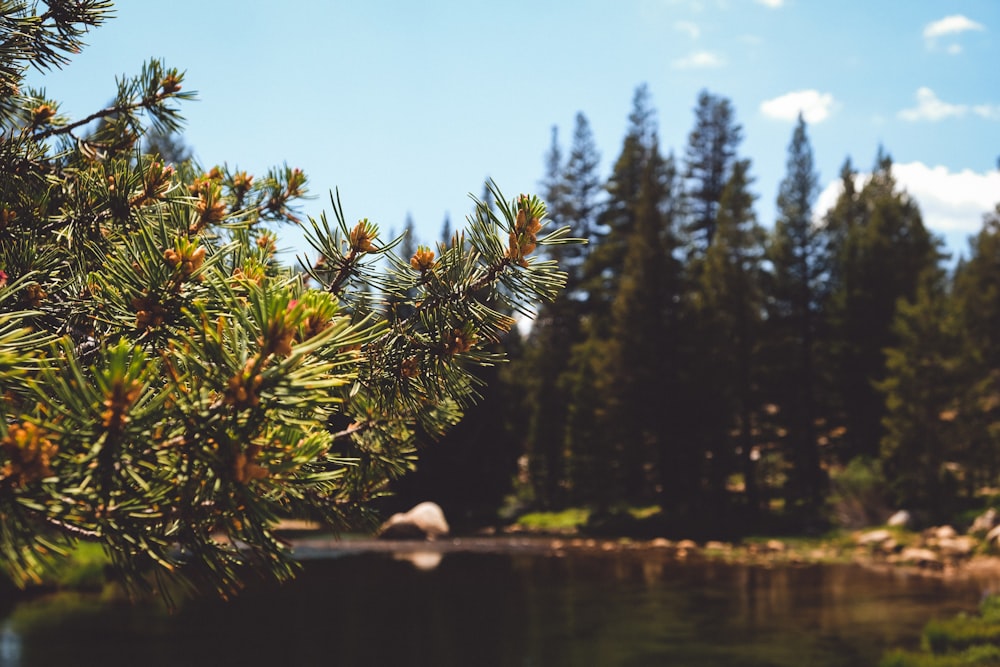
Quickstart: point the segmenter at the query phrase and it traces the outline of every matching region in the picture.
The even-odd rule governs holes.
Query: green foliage
[[[760,392],[759,363],[764,306],[762,258],[764,231],[757,223],[753,208],[754,197],[750,192],[749,160],[739,160],[733,165],[732,174],[721,194],[713,242],[695,269],[699,279],[695,287],[699,322],[702,328],[702,345],[708,353],[699,360],[700,376],[706,387],[726,387],[722,392],[715,388],[718,432],[713,436],[711,474],[716,493],[721,495],[726,474],[733,469],[742,470],[748,506],[755,512],[760,504],[756,466],[752,454],[756,445],[754,431],[762,401]],[[729,462],[730,452],[736,453],[739,462]]]
[[[777,201],[778,216],[766,247],[766,255],[771,267],[767,288],[765,333],[763,337],[764,375],[768,393],[779,411],[777,420],[786,433],[780,443],[790,463],[790,477],[786,486],[786,500],[791,504],[801,502],[813,509],[817,508],[824,490],[816,423],[822,412],[819,402],[822,386],[823,315],[827,302],[826,280],[830,262],[827,250],[828,240],[825,229],[813,223],[813,205],[818,193],[818,179],[804,120],[800,115],[788,149],[786,174],[780,185]]]
[[[930,621],[924,631],[924,638],[929,649],[934,653],[939,654],[964,650],[974,645],[986,643],[995,643],[1000,642],[1000,624],[994,619],[961,616],[950,619]]]
[[[883,523],[887,515],[887,484],[879,460],[863,457],[856,457],[831,475],[831,494],[829,501],[838,523],[844,527],[854,528]]]
[[[882,456],[897,506],[934,513],[940,518],[949,511],[955,488],[949,488],[950,475],[945,466],[957,452],[952,449],[954,422],[957,356],[959,352],[959,334],[956,321],[940,285],[928,281],[919,288],[914,300],[899,302],[893,329],[899,342],[897,346],[886,351],[886,379],[878,385],[886,398],[885,434],[882,440]]]
[[[960,653],[941,655],[908,652],[903,650],[896,650],[886,654],[879,663],[880,667],[995,667],[1000,664],[1000,647],[993,645],[981,645],[972,647]]]
[[[880,667],[941,667],[987,665],[1000,665],[1000,598],[991,595],[982,602],[978,616],[960,614],[954,618],[930,621],[923,631],[923,652],[896,650],[886,654],[880,663]]]
[[[535,512],[524,514],[518,518],[517,525],[529,530],[561,532],[574,531],[587,523],[590,513],[588,509],[575,507],[576,508],[568,508],[558,512]]]
[[[846,185],[854,176],[848,169],[844,175],[844,191],[825,221],[836,238],[834,250],[837,265],[830,317],[835,342],[832,361],[842,415],[838,419],[845,427],[841,453],[845,459],[861,454],[876,456],[883,432],[882,421],[886,406],[875,385],[885,377],[884,349],[898,343],[892,324],[899,299],[913,299],[925,273],[937,270],[939,241],[924,227],[918,206],[906,193],[899,191],[893,174],[891,159],[880,150],[873,172],[859,193]]]
[[[580,432],[570,407],[578,405],[572,396],[581,372],[572,359],[572,350],[586,335],[581,315],[586,307],[581,299],[584,268],[591,245],[554,247],[551,255],[566,266],[569,274],[567,288],[553,303],[544,305],[532,325],[528,352],[521,366],[519,385],[523,389],[527,448],[531,455],[530,471],[533,495],[543,507],[558,506],[565,502],[579,502],[599,490],[593,471],[604,459],[594,438]],[[568,225],[575,236],[588,240],[593,237],[597,207],[599,158],[586,117],[578,113],[570,153],[564,163],[555,127],[547,159],[544,195],[551,205],[551,214],[557,223]]]
[[[529,420],[525,448],[535,504],[545,509],[585,503],[604,511],[620,503],[659,502],[680,526],[754,530],[780,518],[788,528],[822,530],[826,509],[850,526],[882,522],[891,508],[905,507],[931,519],[973,505],[1000,475],[1000,375],[995,332],[1000,331],[1000,209],[989,216],[952,276],[941,267],[940,241],[925,227],[917,202],[897,185],[890,157],[880,147],[871,174],[862,180],[848,159],[840,173],[842,192],[830,211],[813,212],[819,181],[803,119],[793,130],[773,228],[757,224],[749,162],[736,154],[743,135],[730,100],[705,92],[699,95],[683,161],[662,153],[649,88],[637,87],[621,149],[604,186],[579,274],[573,255],[570,291],[535,320],[519,379]],[[558,218],[574,225],[573,181],[554,133],[544,184]]]
[[[526,194],[510,201],[490,183],[492,205],[478,201],[467,232],[436,248],[417,248],[409,258],[395,255],[400,239],[383,240],[377,225],[366,219],[349,226],[339,196],[332,197],[334,219],[308,220],[307,237],[317,255],[297,272],[276,262],[273,224],[300,224],[296,203],[309,192],[304,173],[284,165],[259,178],[217,166],[205,172],[190,162],[166,165],[140,148],[145,131],[175,132],[182,122],[176,103],[189,98],[182,73],[152,60],[137,77],[120,79],[111,105],[77,121],[59,114],[57,103],[29,89],[4,97],[0,118],[0,389],[5,397],[0,425],[0,562],[20,584],[37,579],[80,539],[100,544],[127,583],[144,587],[168,579],[229,594],[253,571],[283,580],[296,566],[273,529],[279,517],[309,517],[340,527],[362,518],[390,480],[412,468],[415,433],[441,434],[477,399],[475,369],[502,361],[489,347],[514,325],[509,312],[531,315],[537,302],[553,299],[566,280],[556,263],[535,250],[571,242],[566,229],[550,231],[543,201]],[[78,46],[77,34],[104,19],[108,3],[52,1],[41,16],[25,3],[5,3],[10,20],[0,24],[0,68],[16,86],[24,64],[57,65]],[[389,299],[398,305],[392,317],[385,307]]]
[[[703,90],[699,94],[695,111],[695,125],[689,135],[685,159],[685,177],[689,183],[688,189],[693,210],[689,228],[694,237],[699,250],[703,251],[712,245],[717,225],[717,218],[723,191],[730,178],[738,147],[742,140],[742,127],[735,121],[735,111],[730,100]]]

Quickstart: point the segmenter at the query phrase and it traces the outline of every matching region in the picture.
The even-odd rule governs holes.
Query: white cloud
[[[672,66],[676,69],[692,69],[715,68],[723,66],[726,63],[723,57],[713,52],[705,51],[698,51],[690,54],[684,57],[673,61]]]
[[[917,102],[917,107],[900,111],[898,115],[901,119],[909,121],[918,121],[923,120],[936,121],[951,117],[962,117],[968,112],[968,107],[964,105],[958,105],[945,102],[939,99],[929,87],[922,87],[917,90],[916,96]]]
[[[828,93],[822,93],[813,89],[794,91],[760,103],[760,111],[767,117],[780,120],[795,121],[801,112],[804,119],[811,124],[819,123],[828,118],[835,104],[832,94]]]
[[[918,161],[904,164],[894,164],[892,169],[899,187],[907,192],[919,205],[925,226],[938,234],[974,234],[981,228],[983,214],[993,210],[1000,192],[1000,172],[994,170],[980,174],[968,169],[954,172],[942,166],[930,167]],[[819,219],[834,205],[841,192],[841,181],[837,179],[826,186],[818,198],[813,211]],[[856,187],[861,188],[868,174],[857,174]]]
[[[773,9],[779,8],[783,6],[785,0],[755,0],[760,4]]]
[[[988,104],[969,105],[948,103],[942,100],[928,87],[920,87],[916,93],[917,107],[902,110],[898,113],[898,117],[904,120],[913,122],[920,121],[938,121],[948,118],[961,118],[971,113],[988,120],[1000,120],[1000,105]]]
[[[700,35],[700,28],[696,23],[689,21],[678,21],[674,23],[674,29],[680,32],[686,33],[692,40],[698,39]]]
[[[994,105],[984,104],[982,105],[976,105],[972,107],[972,113],[989,120],[1000,120],[1000,105]]]
[[[925,26],[923,33],[925,39],[932,40],[938,37],[946,35],[956,34],[967,31],[974,30],[980,31],[985,30],[985,26],[981,24],[971,20],[963,15],[952,15],[930,23]]]
[[[962,15],[952,15],[927,24],[924,29],[923,34],[926,47],[930,50],[934,50],[937,46],[940,39],[945,38],[953,40],[959,35],[969,31],[982,31],[986,30],[985,26]],[[961,45],[951,41],[945,48],[946,52],[951,55],[958,55],[963,52]]]

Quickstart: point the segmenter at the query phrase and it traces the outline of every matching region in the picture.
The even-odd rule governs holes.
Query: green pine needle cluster
[[[442,433],[477,396],[471,367],[501,361],[483,348],[515,325],[508,312],[531,314],[538,301],[552,299],[566,279],[554,262],[535,258],[535,247],[569,242],[565,230],[548,231],[545,205],[533,196],[508,200],[491,184],[497,211],[479,201],[467,234],[405,258],[393,254],[401,239],[386,239],[368,219],[349,226],[338,195],[332,199],[335,220],[301,220],[295,204],[309,193],[303,172],[285,166],[258,178],[224,166],[203,170],[192,163],[168,164],[140,149],[146,132],[174,132],[182,124],[177,103],[190,98],[182,72],[152,60],[132,79],[120,79],[113,103],[81,120],[60,113],[58,102],[22,85],[25,68],[62,66],[81,46],[80,37],[109,16],[110,2],[51,1],[44,4],[0,1],[0,302],[0,565],[22,584],[35,580],[78,539],[101,543],[127,584],[154,587],[164,578],[229,595],[252,573],[283,579],[293,574],[294,562],[273,529],[281,517],[309,517],[336,526],[352,525],[388,482],[412,467],[415,433]],[[297,270],[276,261],[274,226],[304,223],[316,255]],[[407,305],[405,318],[388,312],[388,302]]]

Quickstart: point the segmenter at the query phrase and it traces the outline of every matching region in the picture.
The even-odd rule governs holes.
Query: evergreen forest
[[[540,191],[554,221],[588,244],[551,246],[548,254],[568,272],[568,288],[501,344],[513,362],[481,371],[484,398],[444,440],[422,446],[416,472],[396,482],[393,507],[424,499],[438,500],[458,521],[482,522],[528,510],[589,509],[591,529],[731,539],[749,531],[818,532],[832,525],[855,526],[884,521],[894,509],[904,508],[925,522],[945,520],[990,503],[1000,464],[1000,207],[987,215],[957,262],[946,254],[942,240],[924,225],[919,206],[895,180],[888,150],[878,146],[872,168],[859,170],[848,157],[840,170],[841,194],[830,210],[815,210],[820,185],[806,124],[800,116],[787,145],[787,168],[776,196],[776,220],[760,220],[755,212],[753,163],[739,151],[744,134],[729,99],[705,90],[697,98],[688,143],[677,151],[661,146],[649,89],[636,88],[623,142],[607,178],[598,173],[601,157],[585,114],[578,113],[567,150],[554,127]],[[627,508],[650,508],[645,526]],[[446,219],[441,242],[451,234]]]

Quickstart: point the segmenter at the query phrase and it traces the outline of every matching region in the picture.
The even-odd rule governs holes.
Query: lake
[[[853,565],[751,566],[704,560],[681,562],[652,550],[552,554],[534,551],[379,553],[353,550],[339,555],[312,553],[297,580],[284,586],[256,587],[230,603],[208,598],[186,602],[171,615],[158,606],[100,601],[99,596],[62,593],[0,608],[0,667],[99,666],[103,667],[214,666],[500,666],[509,667],[630,666],[824,667],[874,665],[887,647],[916,645],[928,619],[972,609],[997,583],[980,580],[946,580],[893,570],[878,571]]]

